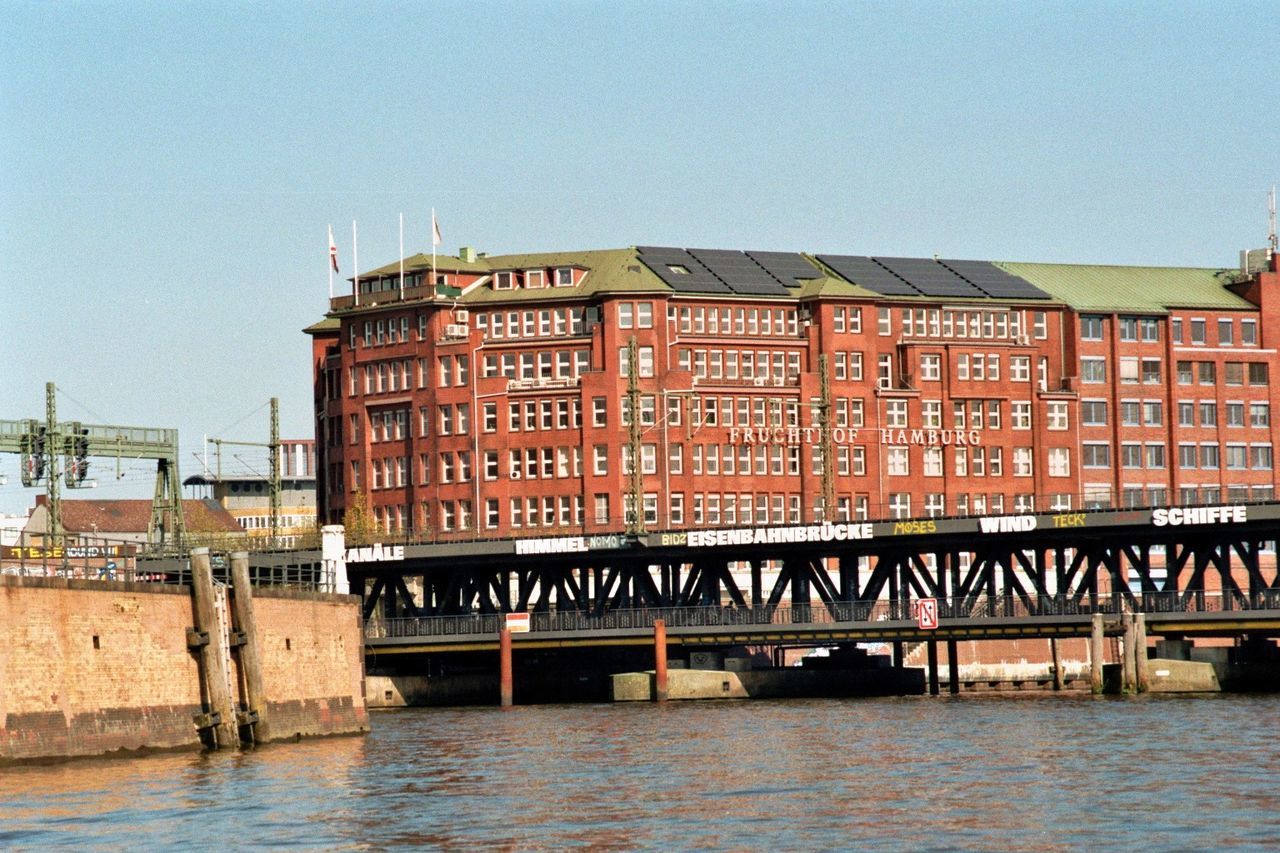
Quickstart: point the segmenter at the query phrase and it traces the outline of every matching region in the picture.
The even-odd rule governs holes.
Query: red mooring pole
[[[499,631],[500,673],[500,706],[509,708],[513,703],[513,685],[512,646],[510,630],[504,627]]]
[[[668,679],[666,630],[665,621],[661,619],[656,619],[654,625],[655,665],[655,700],[661,702],[668,700]]]

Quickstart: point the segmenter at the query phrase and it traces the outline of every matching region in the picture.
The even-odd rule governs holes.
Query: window
[[[1213,385],[1216,381],[1216,371],[1214,362],[1197,362],[1197,368],[1199,384],[1206,385]]]
[[[922,401],[921,407],[922,411],[922,426],[927,428],[942,429],[942,406],[941,401]]]
[[[602,476],[607,474],[608,466],[608,448],[604,445],[595,445],[593,448],[593,475]]]
[[[1258,363],[1250,363],[1248,366],[1248,372],[1249,384],[1255,386],[1268,386],[1269,378],[1268,364],[1264,362]]]
[[[1087,383],[1104,383],[1107,381],[1106,372],[1106,359],[1101,357],[1081,358],[1081,366],[1082,382]]]
[[[1137,341],[1138,337],[1138,319],[1135,317],[1120,317],[1118,320],[1118,326],[1119,336],[1121,341],[1130,342]]]
[[[573,286],[574,282],[573,272],[572,268],[559,268],[555,270],[555,286],[560,287]]]
[[[1143,422],[1144,426],[1161,426],[1163,422],[1161,401],[1144,401],[1142,404]]]
[[[1146,467],[1149,469],[1159,469],[1165,467],[1165,445],[1157,443],[1145,444]]]
[[[1051,401],[1047,403],[1047,430],[1062,431],[1069,429],[1068,418],[1068,403],[1064,401]]]
[[[892,334],[892,324],[890,308],[882,306],[878,308],[878,334],[882,336],[887,336]]]
[[[1121,445],[1121,463],[1123,468],[1142,468],[1142,445],[1134,443],[1126,443]]]
[[[1159,333],[1159,320],[1152,318],[1142,318],[1140,322],[1141,339],[1145,342],[1157,342],[1160,340]]]
[[[1225,425],[1228,427],[1243,427],[1245,424],[1245,407],[1243,402],[1228,402],[1224,404]]]
[[[1120,357],[1119,362],[1120,382],[1127,384],[1135,384],[1139,382],[1140,375],[1139,360],[1135,357]]]
[[[1192,344],[1197,345],[1201,345],[1205,344],[1206,324],[1205,318],[1193,318],[1190,322],[1190,339]]]
[[[1081,335],[1080,336],[1082,340],[1103,340],[1103,317],[1099,316],[1083,315],[1080,318]]]
[[[894,493],[890,495],[889,507],[891,516],[896,519],[903,519],[910,518],[911,514],[910,503],[910,495],[905,493]]]
[[[1250,426],[1257,428],[1262,428],[1269,427],[1269,403],[1263,402],[1255,402],[1249,404],[1250,414]]]
[[[1215,402],[1211,401],[1203,401],[1199,402],[1200,422],[1201,427],[1215,427],[1217,424],[1217,407]]]
[[[1193,383],[1194,375],[1193,364],[1189,361],[1178,361],[1176,365],[1177,381],[1179,385],[1189,385]]]
[[[1250,446],[1249,450],[1250,462],[1250,467],[1259,470],[1271,470],[1272,466],[1272,448],[1270,444],[1255,444]]]
[[[1195,469],[1197,465],[1198,454],[1196,445],[1192,443],[1184,443],[1178,445],[1179,468],[1184,469]]]
[[[1135,400],[1122,400],[1120,404],[1120,421],[1123,426],[1139,426],[1141,423],[1141,405],[1139,401]]]
[[[1224,384],[1231,386],[1240,386],[1244,384],[1244,364],[1240,362],[1226,362],[1224,365]]]
[[[1033,313],[1033,323],[1034,337],[1038,340],[1042,340],[1047,339],[1047,313],[1042,311],[1037,311]]]
[[[1029,477],[1033,475],[1032,449],[1028,447],[1015,447],[1013,450],[1012,464],[1013,468],[1012,472],[1014,477]]]
[[[1245,445],[1235,444],[1228,444],[1225,448],[1225,467],[1228,469],[1245,469],[1247,466],[1247,449]]]
[[[1028,401],[1013,401],[1011,404],[1011,427],[1015,430],[1027,430],[1031,429],[1031,403]]]
[[[908,423],[908,401],[904,400],[886,400],[886,425],[889,427],[906,427]]]
[[[1153,358],[1143,358],[1141,364],[1141,380],[1143,384],[1160,384],[1162,375],[1161,360]]]
[[[1009,377],[1011,381],[1020,382],[1030,382],[1030,356],[1011,356],[1009,362]]]
[[[887,464],[888,474],[894,476],[905,476],[909,475],[909,449],[905,447],[892,446],[887,449]]]
[[[497,290],[508,290],[513,289],[513,282],[514,280],[513,273],[509,271],[495,273],[493,287]]]
[[[1107,402],[1103,400],[1081,400],[1081,423],[1085,426],[1105,426],[1107,422]]]
[[[938,477],[943,476],[943,453],[941,447],[928,447],[924,449],[923,456],[924,476]]]
[[[920,364],[920,377],[922,381],[936,381],[940,379],[940,370],[941,356],[937,354],[922,354]]]
[[[1179,318],[1174,318],[1170,320],[1171,328],[1171,337],[1174,344],[1183,344],[1183,321]]]
[[[1086,468],[1104,468],[1109,469],[1111,465],[1110,452],[1110,444],[1094,442],[1094,443],[1087,442],[1082,445],[1082,466]]]
[[[1243,319],[1241,322],[1241,343],[1246,346],[1253,346],[1257,345],[1257,321],[1252,319]]]
[[[1233,346],[1233,320],[1228,318],[1222,318],[1218,320],[1218,337],[1220,346]]]

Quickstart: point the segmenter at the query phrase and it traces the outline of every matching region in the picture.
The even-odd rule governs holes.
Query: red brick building
[[[912,518],[1092,507],[1270,499],[1274,492],[1276,334],[1280,327],[1280,281],[1273,252],[1251,271],[1004,263],[641,247],[627,249],[486,257],[467,250],[436,261],[420,255],[406,259],[403,287],[398,262],[358,276],[358,294],[332,299],[327,318],[311,327],[317,420],[317,496],[322,520],[339,523],[352,502],[365,500],[380,528],[426,538],[501,537],[799,523],[824,518]]]

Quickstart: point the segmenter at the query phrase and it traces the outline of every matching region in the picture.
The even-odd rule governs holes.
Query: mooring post
[[[1134,644],[1136,685],[1138,693],[1147,693],[1150,688],[1148,673],[1147,638],[1145,614],[1139,613],[1134,615]]]
[[[262,661],[252,594],[247,552],[241,551],[230,554],[232,576],[233,608],[238,644],[238,654],[244,689],[243,705],[247,709],[236,721],[243,730],[247,730],[250,737],[241,739],[255,743],[266,743],[270,736],[266,709],[267,703],[262,668]]]
[[[927,645],[929,691],[930,695],[935,696],[940,695],[938,664],[938,649],[936,640],[928,640]]]
[[[655,687],[654,700],[661,702],[665,701],[669,698],[668,681],[667,648],[666,628],[664,619],[656,619],[654,623],[655,671]]]
[[[229,687],[229,675],[227,669],[227,640],[220,628],[217,612],[209,549],[202,546],[191,551],[193,609],[195,622],[194,636],[189,636],[189,644],[199,648],[200,670],[209,713],[202,715],[197,725],[213,731],[213,748],[229,748],[239,744],[238,727]]]
[[[960,688],[958,670],[958,643],[954,640],[947,640],[947,647],[948,664],[949,676],[949,693],[954,695],[960,693]]]
[[[1134,614],[1122,613],[1123,637],[1122,660],[1122,691],[1126,694],[1132,694],[1137,692],[1136,663],[1136,633],[1134,627]]]
[[[1058,642],[1056,638],[1049,639],[1053,672],[1053,689],[1056,691],[1062,691],[1064,684],[1064,674],[1062,670],[1062,662]]]
[[[511,707],[513,703],[513,686],[512,647],[511,634],[509,628],[503,627],[499,631],[500,699],[500,707]]]
[[[1091,691],[1096,695],[1103,693],[1104,635],[1104,627],[1103,614],[1097,613],[1092,615],[1090,645],[1090,665]]]

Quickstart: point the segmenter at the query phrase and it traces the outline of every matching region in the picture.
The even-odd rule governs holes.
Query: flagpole
[[[357,227],[356,222],[353,218],[353,287],[354,305],[359,306],[358,275],[358,250]]]
[[[333,257],[332,250],[326,266],[328,270],[329,286],[329,299],[333,300]],[[328,234],[330,243],[329,247],[331,251],[334,246],[331,224],[328,229]]]
[[[434,290],[437,281],[436,266],[436,241],[435,236],[437,228],[435,210],[433,206],[432,211],[432,233],[431,237],[432,243],[432,293],[434,294]]]
[[[403,302],[404,296],[404,240],[403,213],[401,212],[399,216],[399,227],[400,231],[399,236],[400,243],[399,250],[400,259],[399,270],[399,286],[400,298]]]

